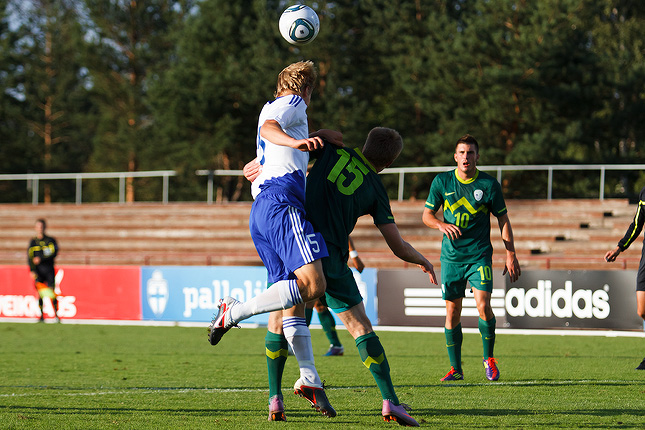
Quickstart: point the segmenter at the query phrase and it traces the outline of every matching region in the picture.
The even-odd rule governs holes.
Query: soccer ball
[[[319,31],[320,25],[318,16],[313,9],[305,5],[295,5],[287,8],[282,14],[279,21],[279,26],[280,32],[285,40],[294,45],[303,45],[308,43],[315,39]]]

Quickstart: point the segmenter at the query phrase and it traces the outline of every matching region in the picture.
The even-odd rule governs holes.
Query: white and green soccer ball
[[[315,11],[306,5],[294,5],[285,9],[280,18],[279,23],[280,32],[284,39],[291,44],[296,45],[303,45],[309,43],[315,39],[318,34],[320,26],[319,19]]]

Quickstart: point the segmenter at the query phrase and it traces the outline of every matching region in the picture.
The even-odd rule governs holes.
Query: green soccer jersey
[[[332,243],[344,251],[348,251],[348,237],[360,216],[370,213],[376,225],[385,224],[394,222],[387,193],[376,170],[358,149],[339,148],[328,143],[320,150],[311,154],[317,158],[307,178],[305,206],[307,219],[311,222],[315,230],[321,233],[327,243]]]
[[[497,217],[505,214],[507,210],[500,185],[495,178],[478,170],[474,178],[467,180],[461,180],[456,170],[441,173],[433,180],[425,206],[431,210],[436,211],[443,205],[443,212],[444,222],[456,225],[461,229],[461,236],[453,241],[444,234],[440,261],[450,263],[473,263],[479,261],[484,257],[491,258],[493,250],[490,238],[491,231],[490,218],[490,212]]]

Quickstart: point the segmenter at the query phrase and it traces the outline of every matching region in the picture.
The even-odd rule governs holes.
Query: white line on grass
[[[536,335],[577,336],[620,337],[636,337],[645,338],[645,331],[638,330],[632,331],[584,329],[512,329],[497,327],[496,334]],[[164,321],[154,321],[144,320],[140,321],[126,320],[100,320],[78,319],[71,319],[61,321],[65,324],[104,325],[135,326],[154,326],[169,327],[173,326],[182,327],[201,327],[206,328],[209,322],[186,322]],[[375,325],[373,331],[416,332],[439,333],[444,333],[444,327],[421,327],[399,326],[381,326]],[[0,317],[0,322],[23,323],[33,323],[38,321],[37,319],[15,318]],[[248,323],[238,323],[243,328],[253,328],[266,327],[266,324]],[[463,333],[470,333],[479,334],[478,328],[463,328]],[[318,329],[322,329],[321,325],[317,324],[312,324],[309,328]],[[343,325],[338,325],[336,330],[347,330]]]
[[[155,394],[166,393],[171,394],[182,393],[234,393],[257,392],[266,392],[268,388],[258,388],[254,389],[246,388],[164,388],[160,389],[134,388],[120,390],[92,391],[65,393],[57,393],[54,387],[24,387],[27,388],[34,388],[46,390],[46,392],[18,393],[14,393],[0,394],[0,398],[16,397],[49,396],[53,395],[60,396],[96,396],[133,394],[137,395],[142,394]],[[601,385],[612,384],[616,385],[633,384],[638,385],[642,384],[642,380],[569,380],[553,381],[531,380],[525,381],[520,380],[516,381],[505,381],[474,383],[443,383],[424,385],[412,385],[408,387],[444,387],[448,388],[457,387],[471,387],[495,385],[496,386],[516,386],[537,385],[551,386],[570,385]],[[353,386],[341,387],[331,386],[325,388],[328,390],[350,390],[375,388],[375,386]],[[406,387],[401,384],[396,387]]]

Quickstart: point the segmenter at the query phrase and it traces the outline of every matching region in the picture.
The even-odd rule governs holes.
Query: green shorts
[[[326,305],[337,313],[345,311],[364,301],[361,295],[352,271],[347,264],[349,251],[343,251],[334,245],[327,243],[329,257],[322,258],[323,270],[327,283],[325,296],[322,298]]]
[[[475,263],[462,264],[448,263],[441,262],[441,280],[442,298],[445,300],[453,300],[465,297],[467,284],[470,284],[470,288],[474,288],[481,291],[492,292],[493,287],[492,270],[492,260],[487,258]]]

